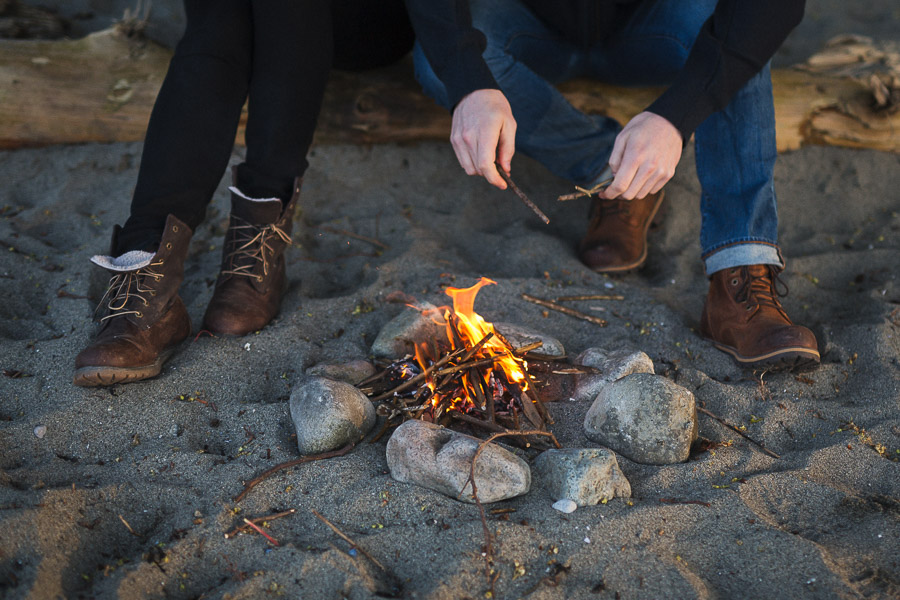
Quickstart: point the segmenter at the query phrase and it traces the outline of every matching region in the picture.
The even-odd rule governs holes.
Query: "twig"
[[[277,519],[294,514],[296,513],[296,509],[290,509],[286,511],[252,519],[249,520],[255,524],[259,524]],[[247,532],[247,525],[242,525],[237,527],[230,532],[224,534],[224,539],[229,539],[236,536],[237,534]]]
[[[598,295],[585,295],[563,296],[555,298],[554,302],[577,301],[613,300],[620,301],[626,298],[622,295],[610,295],[600,294]]]
[[[347,230],[338,229],[323,225],[318,225],[317,228],[330,233],[347,236],[353,238],[369,243],[387,251],[391,247],[376,239],[358,234]]]
[[[488,444],[501,437],[536,435],[550,437],[558,449],[561,447],[553,433],[544,431],[531,430],[527,431],[508,431],[496,433],[485,440],[479,445],[472,459],[468,481],[464,483],[462,489],[464,490],[467,482],[471,484],[473,498],[479,511],[485,538],[485,574],[493,596],[493,589],[496,579],[491,577],[491,573],[493,561],[493,554],[492,537],[487,522],[484,507],[477,495],[477,489],[475,479],[475,468],[476,462],[481,453]]]
[[[248,519],[244,517],[243,521],[250,527],[266,538],[269,542],[275,546],[281,545],[273,538],[269,535],[263,531],[263,529]]]
[[[250,490],[270,476],[279,471],[308,462],[341,456],[345,455],[354,448],[357,442],[352,442],[337,450],[313,455],[304,456],[275,466],[267,470],[246,484],[243,491],[233,500],[236,503],[241,501]]]
[[[703,407],[697,406],[698,411],[714,419],[719,422],[758,447],[765,453],[770,456],[777,459],[782,458],[778,454],[768,449],[761,443],[755,440],[735,426],[727,422],[720,417],[712,413]]]
[[[420,382],[425,380],[434,370],[439,369],[452,359],[463,353],[464,349],[461,348],[451,353],[446,355],[419,374],[396,387],[372,399],[372,402],[379,402],[393,396],[414,386]]]
[[[543,346],[543,341],[537,339],[537,341],[527,344],[518,348],[514,349],[513,354],[520,356],[526,354]]]
[[[504,432],[509,431],[500,425],[487,420],[484,420],[473,417],[454,409],[448,412],[452,418],[470,424],[474,426],[483,428],[493,432]]]
[[[314,509],[310,509],[313,514],[324,523],[336,534],[348,543],[354,548],[355,548],[385,573],[389,573],[387,569],[382,564],[363,548],[357,544],[354,540],[345,534],[326,518]]]
[[[521,297],[527,301],[562,313],[570,316],[590,322],[603,327],[608,325],[607,321],[603,319],[582,313],[573,309],[557,304],[553,302],[535,297],[528,294],[522,294]]]
[[[614,180],[614,174],[598,183],[597,185],[589,189],[583,188],[579,186],[575,186],[577,192],[559,196],[557,200],[560,201],[567,201],[577,199],[585,196],[589,197],[603,190],[611,184]]]
[[[546,224],[550,222],[549,218],[518,188],[504,168],[497,162],[496,164],[498,171],[507,184],[524,203]]]
[[[141,539],[144,537],[134,531],[134,530],[121,514],[119,514],[118,517],[125,526],[129,533],[134,536]]]

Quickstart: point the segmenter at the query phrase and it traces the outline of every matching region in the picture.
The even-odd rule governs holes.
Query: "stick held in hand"
[[[498,171],[509,187],[522,201],[527,206],[546,224],[550,222],[549,218],[520,190],[513,181],[510,176],[500,164],[499,162],[495,162]]]

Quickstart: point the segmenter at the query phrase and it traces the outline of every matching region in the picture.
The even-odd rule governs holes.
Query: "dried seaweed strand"
[[[465,490],[466,484],[471,484],[473,498],[478,508],[485,538],[485,574],[493,596],[493,587],[496,579],[491,577],[491,573],[493,562],[493,552],[492,537],[487,522],[484,507],[477,495],[477,490],[474,473],[476,462],[482,452],[491,442],[502,437],[536,435],[550,437],[557,448],[561,447],[555,436],[550,432],[531,430],[525,431],[507,431],[494,434],[480,444],[472,458],[469,477],[461,489]]]
[[[337,450],[314,455],[307,455],[275,466],[267,470],[246,484],[243,490],[233,501],[236,503],[241,501],[250,490],[270,476],[279,471],[308,462],[341,456],[345,455],[353,449],[357,442],[352,442]]]

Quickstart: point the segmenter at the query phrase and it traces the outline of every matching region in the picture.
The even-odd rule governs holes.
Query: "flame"
[[[510,347],[502,340],[491,323],[484,320],[474,309],[474,300],[480,289],[486,285],[496,285],[495,281],[482,277],[476,284],[468,288],[447,288],[445,293],[453,299],[453,315],[457,320],[459,333],[466,347],[472,348],[489,333],[494,334],[476,355],[482,357],[501,356],[496,364],[505,374],[510,383],[520,384],[522,390],[528,389],[524,362],[513,355]],[[450,323],[451,315],[448,309],[445,313],[445,318],[448,322],[447,327],[447,335],[455,349],[454,335]]]

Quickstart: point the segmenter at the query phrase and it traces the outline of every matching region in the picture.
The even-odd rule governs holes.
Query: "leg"
[[[516,144],[517,149],[539,161],[555,174],[579,185],[589,185],[606,164],[615,136],[621,127],[611,119],[587,116],[573,107],[552,85],[579,75],[583,67],[583,57],[576,47],[548,28],[517,0],[471,0],[472,23],[488,37],[484,57],[488,66],[509,101],[518,126]],[[417,77],[427,93],[450,110],[442,87],[419,49],[415,54]]]
[[[237,167],[237,185],[245,194],[257,198],[279,198],[286,202],[291,197],[294,180],[302,175],[307,167],[306,154],[311,143],[331,64],[332,50],[332,26],[330,5],[327,0],[296,2],[273,2],[253,0],[252,4],[253,42],[246,141],[247,149],[246,161]]]
[[[207,205],[225,169],[232,148],[241,111],[248,90],[252,36],[250,0],[185,0],[187,27],[183,38],[177,47],[153,110],[146,135],[140,169],[131,207],[131,214],[119,236],[119,247],[113,250],[115,254],[137,249],[152,251],[156,249],[168,215],[173,214],[193,230],[201,222]]]
[[[751,264],[767,264],[784,267],[777,243],[777,210],[773,176],[776,151],[774,112],[770,72],[767,66],[741,89],[726,108],[712,115],[697,128],[695,135],[696,164],[702,190],[701,205],[702,222],[701,245],[708,276],[722,269]]]

